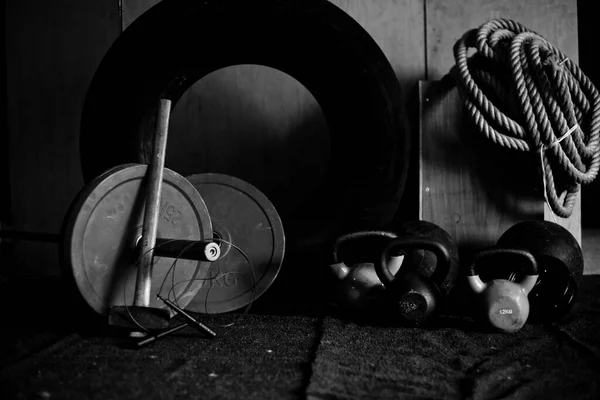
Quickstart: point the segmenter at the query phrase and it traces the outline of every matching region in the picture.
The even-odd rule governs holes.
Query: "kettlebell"
[[[538,265],[533,255],[527,251],[516,249],[491,248],[476,254],[467,273],[467,277],[470,288],[478,295],[481,314],[489,324],[498,330],[506,332],[515,332],[522,328],[528,319],[530,307],[528,296],[538,279]],[[522,267],[524,275],[522,279],[517,282],[506,279],[495,279],[487,283],[482,280],[477,272],[477,267],[492,259],[497,262],[501,257],[505,262]],[[492,264],[486,263],[487,268]]]
[[[436,311],[443,296],[447,294],[455,282],[458,265],[457,246],[446,232],[436,225],[425,221],[413,221],[400,228],[398,233],[399,237],[390,241],[383,251],[379,260],[375,265],[376,274],[385,287],[386,298],[394,307],[402,320],[418,324],[426,322]],[[391,270],[392,261],[404,257],[404,259],[397,274]],[[400,236],[400,232],[404,232],[405,236]]]
[[[527,251],[535,257],[538,265],[539,278],[528,296],[531,308],[530,321],[535,322],[555,322],[560,320],[569,312],[576,300],[578,288],[584,269],[584,257],[580,246],[576,239],[567,229],[560,225],[549,221],[523,221],[512,226],[500,237],[497,243],[497,247],[505,248],[520,249]],[[497,263],[491,271],[493,278],[501,278],[513,281],[519,281],[523,279],[523,271],[508,263]]]
[[[454,288],[459,275],[459,253],[457,244],[449,233],[439,226],[428,221],[418,220],[413,220],[404,223],[396,227],[392,230],[399,237],[425,238],[430,239],[439,243],[447,250],[450,256],[450,265],[448,270],[438,269],[438,263],[433,252],[422,249],[416,249],[405,251],[406,257],[405,264],[415,268],[418,273],[431,279],[438,287],[442,295],[445,296]]]
[[[396,237],[395,233],[384,231],[359,231],[340,236],[335,240],[332,250],[332,263],[328,266],[338,280],[336,297],[340,305],[347,311],[362,315],[379,310],[382,299],[383,286],[374,269],[373,257],[378,253],[377,248],[382,248],[382,242],[386,242]],[[401,257],[390,262],[390,270],[397,271],[402,261]],[[357,262],[348,266],[343,259],[353,259]],[[344,256],[341,248],[349,247],[350,243],[354,245],[351,249],[346,249]]]

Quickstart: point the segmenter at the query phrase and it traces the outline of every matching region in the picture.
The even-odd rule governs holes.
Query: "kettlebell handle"
[[[368,238],[386,238],[393,239],[398,238],[396,234],[392,232],[380,230],[370,230],[366,231],[359,231],[345,234],[337,238],[333,245],[333,250],[332,248],[333,255],[332,259],[334,264],[339,263],[339,259],[338,254],[340,247],[347,242],[355,240],[363,239]]]
[[[472,289],[477,293],[479,293],[486,289],[487,285],[479,278],[476,266],[484,260],[490,258],[496,257],[500,255],[511,255],[518,256],[527,261],[524,272],[525,276],[518,284],[524,288],[527,294],[529,293],[535,284],[538,278],[538,265],[534,256],[528,251],[520,249],[500,248],[494,247],[483,251],[476,254],[467,272],[467,278]]]
[[[432,281],[438,285],[442,283],[449,271],[451,266],[451,257],[448,249],[438,241],[427,238],[415,237],[400,237],[392,240],[385,248],[379,260],[374,264],[376,273],[383,284],[392,286],[401,274],[392,275],[388,263],[390,253],[401,253],[410,250],[425,250],[430,251],[435,254],[437,261],[436,268],[431,277]]]

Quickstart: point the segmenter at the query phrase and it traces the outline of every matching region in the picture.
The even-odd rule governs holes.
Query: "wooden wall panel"
[[[166,165],[184,175],[209,171],[231,174],[256,185],[275,203],[280,213],[294,212],[317,189],[328,168],[330,146],[326,121],[315,99],[300,83],[288,75],[270,68],[254,65],[239,65],[216,71],[200,80],[187,91],[173,110]],[[423,2],[411,0],[335,0],[334,3],[360,23],[379,45],[389,59],[397,74],[405,92],[424,76]],[[123,27],[128,26],[144,9],[156,4],[155,0],[123,0]]]
[[[167,166],[186,176],[194,173],[207,172],[223,173],[235,176],[253,184],[266,194],[282,215],[293,212],[302,205],[302,201],[315,193],[327,171],[330,146],[326,121],[317,102],[304,86],[290,76],[275,69],[253,65],[238,65],[213,72],[193,85],[182,97],[173,110],[166,161]]]
[[[122,26],[122,30],[126,29],[129,25],[143,13],[156,4],[158,4],[161,0],[121,0]]]
[[[596,87],[600,89],[600,62],[597,55],[598,41],[598,15],[596,11],[597,3],[587,0],[577,0],[578,22],[578,36],[579,58],[579,65],[582,70],[589,78],[593,82]],[[600,177],[598,177],[589,185],[582,187],[582,228],[600,230],[600,207],[597,206],[600,199]]]
[[[0,198],[0,230],[3,225],[10,224],[12,219],[11,213],[10,188],[10,176],[9,141],[7,115],[7,106],[0,107],[0,187],[2,188]],[[6,101],[6,36],[6,29],[0,30],[0,71],[2,78],[0,81],[0,94],[2,92],[3,100]],[[0,7],[0,20],[6,22],[6,7]],[[3,251],[2,239],[0,239],[0,263],[1,263]]]
[[[519,22],[543,36],[570,57],[573,61],[578,61],[577,10],[577,0],[533,0],[529,1],[507,0],[503,1],[491,0],[426,0],[427,80],[437,80],[441,78],[447,73],[454,63],[452,48],[455,42],[469,29],[477,28],[487,21],[496,18],[508,18]]]
[[[425,55],[424,0],[332,0],[335,4],[359,22],[378,44],[387,57],[395,71],[404,93],[404,102],[408,100],[409,93],[414,89],[418,81],[424,78],[426,70]]]
[[[469,150],[483,152],[471,143],[465,142],[471,136],[458,134],[465,127],[461,124],[454,132],[444,133],[442,129],[428,127],[422,132],[423,136],[423,150],[421,190],[422,201],[421,218],[440,224],[460,241],[471,242],[477,240],[482,245],[492,244],[510,225],[518,220],[534,217],[554,221],[554,217],[547,205],[537,214],[525,203],[521,208],[529,210],[521,214],[505,207],[507,201],[520,203],[524,201],[521,197],[537,196],[537,202],[542,206],[543,199],[541,190],[533,193],[529,189],[539,188],[540,184],[530,173],[514,170],[512,178],[518,182],[508,183],[511,188],[521,187],[523,191],[516,196],[502,195],[497,189],[492,197],[478,182],[493,182],[494,176],[498,179],[503,179],[496,171],[458,160]],[[478,27],[488,20],[501,17],[513,19],[542,35],[576,62],[578,57],[577,36],[577,13],[576,0],[537,0],[528,2],[481,0],[460,0],[454,1],[426,0],[426,39],[428,80],[439,80],[454,66],[453,45],[467,30]],[[560,224],[567,227],[581,243],[581,204],[579,200],[572,216],[568,219],[555,218]],[[433,89],[432,94],[442,95],[442,99],[429,96],[423,97],[434,104],[424,104],[424,111],[436,114],[435,107],[457,93],[439,93]],[[505,154],[503,159],[498,158],[498,151],[490,147],[490,158],[506,164],[513,164],[516,158],[520,160],[522,155]],[[442,142],[447,142],[449,138],[455,141],[455,147],[445,146],[444,151],[453,153],[444,153],[442,157],[434,157]],[[527,160],[522,161],[532,169],[537,168]],[[454,112],[459,112],[460,108],[453,107]],[[506,168],[498,164],[497,169]],[[458,96],[451,101],[459,101]]]
[[[118,1],[71,0],[56,2],[37,0],[7,0],[6,5],[6,30],[7,84],[12,222],[15,229],[43,232],[58,233],[68,206],[83,183],[79,161],[78,144],[80,117],[84,97],[93,74],[103,55],[118,35],[120,27]],[[56,246],[31,243],[16,243],[18,271],[9,271],[21,275],[59,275]]]

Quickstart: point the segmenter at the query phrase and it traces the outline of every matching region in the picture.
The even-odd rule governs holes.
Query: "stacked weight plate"
[[[216,241],[221,248],[220,258],[212,263],[186,259],[185,249],[178,255],[154,256],[150,307],[166,308],[156,295],[174,299],[180,307],[200,313],[223,313],[243,308],[262,295],[276,278],[283,262],[285,247],[285,236],[280,217],[271,202],[257,188],[235,177],[219,174],[200,174],[185,178],[165,167],[157,237],[164,239],[182,239],[192,241]],[[129,164],[110,169],[87,185],[76,198],[67,217],[64,231],[65,243],[64,253],[78,289],[90,307],[100,314],[107,314],[110,307],[132,304],[139,253],[137,243],[141,237],[144,206],[143,186],[147,165]]]

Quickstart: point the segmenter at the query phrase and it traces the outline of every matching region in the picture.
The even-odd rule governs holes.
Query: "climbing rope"
[[[537,152],[541,161],[545,199],[554,213],[566,219],[571,215],[581,184],[589,184],[597,176],[600,165],[600,95],[592,83],[576,64],[541,36],[513,20],[497,19],[483,24],[480,28],[467,31],[454,47],[454,54],[458,75],[458,86],[468,113],[479,130],[489,139],[495,143],[515,150]],[[471,48],[477,51],[468,55]]]

